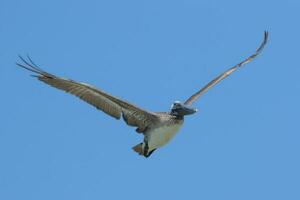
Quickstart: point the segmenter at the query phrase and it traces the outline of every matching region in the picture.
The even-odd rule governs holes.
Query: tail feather
[[[143,143],[141,143],[137,145],[133,147],[131,148],[140,155],[143,155]]]

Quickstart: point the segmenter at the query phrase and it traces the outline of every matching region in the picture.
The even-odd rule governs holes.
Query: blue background
[[[184,0],[147,0],[74,1],[0,0],[0,85],[1,89],[0,160],[0,199],[6,200],[101,199],[227,199],[232,200],[245,199],[300,199],[300,150],[299,105],[300,99],[299,34],[300,4],[298,0],[270,1],[256,0],[248,1]],[[15,66],[19,54],[29,53],[45,70],[61,76],[92,84],[110,93],[151,111],[168,111],[173,100],[184,100],[221,72],[252,53],[262,40],[264,29],[270,32],[269,42],[260,56],[206,93],[194,104],[200,111],[195,115],[186,118],[185,125],[170,143],[156,152],[148,159],[139,156],[130,148],[142,140],[141,135],[136,134],[133,128],[102,113],[73,97],[30,78],[29,73]]]

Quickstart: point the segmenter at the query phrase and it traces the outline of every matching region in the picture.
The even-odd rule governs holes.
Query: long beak
[[[196,111],[197,113],[197,109],[193,108],[190,107],[186,105],[182,105],[182,107],[177,110],[178,113],[182,115],[190,115],[195,113]]]

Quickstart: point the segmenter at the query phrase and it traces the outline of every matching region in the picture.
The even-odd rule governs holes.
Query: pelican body
[[[171,140],[178,131],[183,124],[185,115],[189,115],[197,112],[197,109],[191,108],[185,105],[180,103],[179,101],[175,101],[173,104],[169,113],[155,113],[158,117],[159,122],[151,124],[144,133],[145,137],[143,142],[133,147],[134,150],[141,155],[148,157],[158,148],[163,146]]]
[[[268,37],[268,33],[265,31],[263,41],[256,51],[250,56],[245,59],[241,62],[225,71],[207,84],[201,89],[190,97],[183,103],[176,101],[173,103],[169,112],[152,112],[144,110],[119,98],[113,96],[88,84],[74,81],[69,79],[59,77],[45,71],[35,64],[29,56],[25,59],[19,55],[22,63],[17,63],[17,65],[34,73],[34,77],[43,82],[51,86],[76,96],[86,102],[107,114],[117,119],[123,118],[127,125],[137,127],[135,131],[144,135],[143,141],[139,144],[133,147],[133,150],[144,157],[148,157],[157,149],[168,143],[178,131],[183,124],[185,115],[191,115],[197,112],[197,109],[191,107],[192,103],[213,86],[228,76],[240,67],[254,59],[262,50],[267,42]]]

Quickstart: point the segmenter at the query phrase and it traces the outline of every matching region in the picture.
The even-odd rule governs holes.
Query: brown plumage
[[[66,92],[74,95],[86,102],[92,105],[98,109],[115,118],[120,119],[123,115],[124,120],[128,125],[138,127],[139,132],[143,132],[147,127],[150,123],[154,123],[157,119],[155,113],[148,112],[129,103],[125,101],[108,94],[103,91],[85,83],[76,82],[72,80],[59,77],[44,71],[40,68],[28,57],[28,62],[22,57],[20,55],[20,59],[25,63],[23,64],[17,63],[19,66],[24,68],[37,74],[38,75],[33,75],[39,80],[51,86],[62,90]]]
[[[170,112],[149,112],[111,95],[90,85],[59,77],[49,73],[43,70],[34,63],[28,55],[26,60],[20,56],[23,63],[17,63],[17,65],[30,71],[35,73],[34,77],[43,82],[51,86],[66,92],[72,94],[107,114],[117,119],[123,118],[128,125],[137,127],[136,132],[145,134],[143,142],[133,147],[133,150],[143,156],[148,157],[158,148],[166,144],[172,138],[182,125],[184,120],[184,116],[195,113],[197,110],[184,105],[190,105],[204,93],[213,86],[228,76],[240,67],[254,59],[262,50],[267,43],[268,33],[265,32],[263,41],[255,53],[236,65],[232,67],[211,81],[201,89],[186,100],[184,104],[176,102],[175,101]]]
[[[227,70],[211,81],[197,92],[187,99],[184,104],[186,105],[190,105],[196,100],[204,93],[209,89],[215,85],[228,76],[240,67],[251,61],[253,59],[258,55],[259,55],[266,44],[268,39],[268,33],[266,30],[264,33],[264,37],[263,41],[260,46],[259,46],[255,52],[255,53],[248,57],[244,60],[236,65]]]

